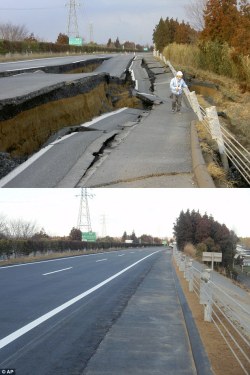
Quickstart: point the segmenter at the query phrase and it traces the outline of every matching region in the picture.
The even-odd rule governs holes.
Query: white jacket
[[[172,79],[170,83],[170,88],[173,94],[177,95],[181,95],[183,91],[183,88],[187,88],[188,87],[183,79],[178,80],[176,77]]]

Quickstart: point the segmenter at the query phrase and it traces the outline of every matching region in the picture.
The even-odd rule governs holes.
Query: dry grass
[[[250,60],[249,56],[242,57],[240,71],[231,78],[222,74],[217,74],[210,70],[204,66],[200,67],[198,55],[198,48],[195,46],[190,46],[173,44],[165,48],[163,53],[166,58],[170,60],[177,70],[179,69],[184,71],[202,82],[209,82],[217,85],[217,89],[209,92],[210,88],[203,88],[199,87],[198,98],[200,105],[205,108],[211,106],[211,100],[207,101],[206,98],[210,97],[219,112],[224,112],[228,120],[220,119],[223,125],[234,134],[239,142],[250,151]],[[243,74],[246,78],[245,82],[237,78],[239,74]],[[225,56],[225,61],[230,58],[230,54]]]
[[[192,245],[194,244],[189,243],[185,245],[184,249],[184,253],[190,257],[194,258],[196,255],[196,248]]]

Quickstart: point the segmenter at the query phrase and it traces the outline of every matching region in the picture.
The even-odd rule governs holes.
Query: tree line
[[[168,16],[165,20],[162,17],[159,22],[156,26],[153,32],[153,40],[158,51],[162,52],[164,48],[168,45],[173,43],[184,44],[189,44],[194,43],[197,38],[198,32],[189,25],[190,24],[183,21],[181,23],[176,19],[171,18],[171,20]]]
[[[158,238],[154,238],[149,235],[136,236],[134,230],[131,236],[125,234],[120,238],[107,236],[98,238],[96,242],[82,242],[82,233],[80,229],[73,227],[68,235],[63,237],[57,236],[51,236],[46,233],[44,229],[40,229],[35,222],[27,221],[20,219],[9,220],[0,215],[0,258],[5,258],[25,256],[57,252],[80,251],[104,250],[120,248],[137,247],[141,247],[149,245],[154,246],[159,246],[163,242]],[[131,239],[132,242],[126,243],[126,239]]]
[[[191,244],[195,246],[198,256],[201,256],[203,252],[222,252],[222,266],[228,270],[232,268],[234,256],[236,252],[236,247],[238,240],[238,238],[234,231],[228,229],[226,225],[214,220],[213,216],[208,216],[207,214],[201,215],[199,211],[191,210],[193,211],[187,210],[186,212],[182,211],[181,212],[174,225],[174,232],[179,250],[184,251],[186,245]]]
[[[82,46],[73,46],[69,45],[69,37],[64,33],[59,33],[55,43],[49,42],[45,42],[38,37],[28,31],[25,25],[16,25],[9,22],[7,23],[0,23],[0,54],[8,53],[43,52],[66,52],[65,47],[73,52],[93,52],[93,50],[101,51],[106,50],[111,52],[124,50],[129,51],[143,51],[145,46],[128,41],[120,43],[118,36],[114,42],[110,37],[106,45],[99,45],[94,42],[86,43]]]
[[[153,33],[153,39],[157,49],[161,52],[168,45],[173,43],[182,44],[197,44],[202,48],[206,48],[206,43],[217,43],[221,45],[227,43],[229,47],[233,47],[238,54],[249,55],[250,49],[250,4],[248,0],[194,0],[187,6],[187,12],[197,29],[191,27],[190,24],[183,21],[181,23],[169,17],[164,20],[162,17],[156,26]]]
[[[190,0],[189,4],[185,6],[188,17],[191,22],[191,26],[182,22],[182,28],[186,27],[186,34],[180,38],[177,33],[180,28],[181,23],[168,18],[164,21],[162,18],[154,31],[153,36],[157,50],[163,53],[166,59],[170,61],[181,69],[190,69],[191,72],[198,69],[209,71],[219,75],[228,77],[233,79],[239,83],[242,93],[250,90],[250,69],[249,65],[250,45],[250,5],[249,0]]]

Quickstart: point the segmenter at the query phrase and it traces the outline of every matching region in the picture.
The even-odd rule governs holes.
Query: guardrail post
[[[210,276],[211,269],[206,269],[201,275],[200,294],[200,304],[204,304],[204,321],[211,322],[212,320],[212,288],[210,278],[211,274]]]
[[[181,255],[181,259],[179,267],[179,269],[182,273],[185,269],[185,255]]]
[[[229,169],[228,161],[225,150],[225,147],[222,134],[219,120],[216,108],[217,107],[213,106],[209,108],[206,108],[206,113],[208,120],[210,129],[212,136],[213,139],[216,140],[223,165],[225,171],[228,171]]]
[[[188,96],[189,100],[190,103],[193,110],[196,114],[200,122],[201,121],[203,120],[203,118],[200,107],[195,91],[191,92],[189,90],[185,89],[184,89],[187,96]]]
[[[187,279],[189,284],[189,291],[192,292],[194,291],[193,284],[193,278],[194,276],[192,266],[192,262],[194,262],[190,259],[188,262],[188,275]]]
[[[184,277],[188,282],[189,276],[189,259],[186,255],[185,260],[184,267],[185,265],[184,272]]]

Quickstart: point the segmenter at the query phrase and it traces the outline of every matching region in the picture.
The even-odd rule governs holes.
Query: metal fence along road
[[[201,270],[194,266],[192,259],[181,252],[175,247],[173,253],[175,261],[180,271],[184,272],[184,277],[187,281],[189,285],[189,291],[196,294],[200,304],[204,305],[204,320],[214,324],[230,350],[233,356],[241,368],[243,374],[248,375],[250,371],[250,309],[229,294],[216,282],[211,280],[211,269],[207,269]]]

